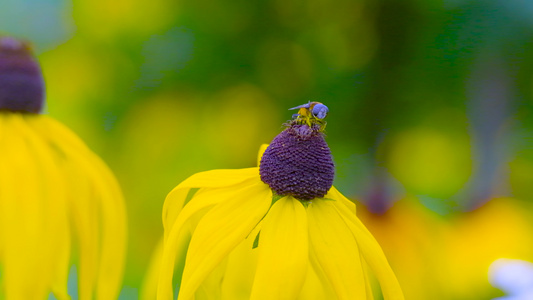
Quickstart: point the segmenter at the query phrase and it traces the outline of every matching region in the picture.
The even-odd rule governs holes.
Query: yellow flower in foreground
[[[380,247],[355,214],[355,206],[332,186],[334,169],[329,149],[324,140],[323,130],[327,107],[319,103],[310,103],[299,107],[300,111],[283,132],[278,135],[262,155],[260,167],[234,170],[214,170],[195,174],[180,184],[168,195],[163,208],[164,246],[161,260],[157,298],[161,300],[173,299],[173,272],[179,287],[178,300],[201,299],[373,299],[369,268],[379,281],[385,299],[403,299],[402,291]]]
[[[44,86],[39,66],[24,43],[8,37],[0,37],[0,253],[2,292],[1,299],[47,299],[51,292],[58,299],[70,299],[67,293],[67,284],[72,248],[78,251],[78,299],[112,299],[117,298],[122,276],[126,235],[125,209],[119,186],[107,166],[72,132],[56,121],[39,113],[42,107],[44,95]]]

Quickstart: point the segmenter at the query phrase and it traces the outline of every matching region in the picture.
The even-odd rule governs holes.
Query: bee
[[[320,120],[325,119],[329,111],[328,107],[325,105],[319,102],[310,102],[310,101],[306,104],[300,105],[296,107],[291,108],[288,110],[292,110],[299,109],[298,113],[293,115],[293,119],[294,118],[301,116],[302,117],[315,118]]]
[[[327,117],[329,111],[328,107],[323,104],[319,102],[313,102],[309,101],[308,103],[296,106],[288,110],[298,109],[298,113],[292,115],[292,118],[298,122],[305,123],[311,127],[311,123],[317,123],[322,126],[326,126],[326,121],[323,120]]]

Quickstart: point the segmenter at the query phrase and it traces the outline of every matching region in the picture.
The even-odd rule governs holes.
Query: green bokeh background
[[[262,1],[198,0],[116,0],[1,0],[0,5],[0,33],[29,39],[34,43],[47,83],[47,113],[70,127],[112,167],[124,191],[129,215],[129,247],[122,299],[136,299],[152,251],[162,233],[161,210],[165,196],[177,183],[196,172],[218,168],[237,168],[255,166],[259,146],[270,141],[282,128],[281,124],[293,114],[287,109],[311,101],[321,101],[329,107],[327,138],[337,166],[336,187],[359,204],[359,210],[383,246],[395,270],[404,267],[399,261],[409,259],[414,273],[397,272],[405,290],[407,299],[460,299],[489,299],[503,294],[487,284],[488,261],[500,257],[533,258],[531,227],[533,188],[533,2],[514,0],[414,0]],[[462,264],[447,246],[475,255],[502,243],[509,243],[507,248],[498,249],[457,287],[445,283],[468,271],[469,263]],[[512,207],[506,215],[503,207],[480,217],[492,205]],[[395,203],[409,203],[415,210],[400,210]],[[386,224],[396,217],[403,230]],[[407,248],[398,249],[393,239],[404,241]],[[491,236],[490,240],[473,241],[473,237]],[[455,265],[444,273],[442,266]]]

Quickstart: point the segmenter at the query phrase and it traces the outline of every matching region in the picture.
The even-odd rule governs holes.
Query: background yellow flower
[[[116,299],[119,293],[122,280],[126,246],[126,216],[122,194],[114,176],[102,160],[90,150],[75,134],[58,122],[40,113],[44,100],[44,84],[39,66],[27,44],[13,38],[0,36],[0,255],[2,299],[45,299],[52,295],[58,299],[69,299],[71,295],[81,299]],[[76,284],[75,279],[69,277],[69,269],[73,261],[78,272],[71,272],[79,277],[78,290],[67,289],[67,285]]]

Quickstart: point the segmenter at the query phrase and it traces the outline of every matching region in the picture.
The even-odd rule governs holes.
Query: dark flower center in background
[[[290,126],[274,138],[274,139],[263,154],[260,164],[260,174],[261,180],[267,184],[277,194],[283,196],[289,195],[301,200],[308,200],[324,197],[333,184],[334,174],[334,166],[330,150],[326,142],[318,124],[313,124],[311,127],[291,122]]]
[[[10,37],[0,37],[0,110],[6,110],[14,112],[18,112],[39,113],[42,109],[44,98],[44,83],[40,67],[38,63],[34,58],[28,45],[25,43]]]

